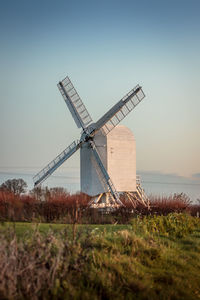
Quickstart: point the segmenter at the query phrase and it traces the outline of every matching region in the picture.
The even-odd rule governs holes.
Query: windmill
[[[58,83],[58,88],[66,103],[78,128],[82,128],[81,139],[72,143],[33,178],[35,187],[39,185],[45,180],[60,166],[68,159],[79,149],[81,150],[81,191],[86,193],[93,197],[91,204],[94,207],[98,207],[98,203],[102,203],[102,199],[106,198],[105,202],[107,206],[117,207],[124,205],[120,199],[120,195],[118,190],[115,186],[110,175],[108,166],[109,160],[106,150],[109,136],[112,136],[111,132],[118,132],[121,127],[121,132],[122,144],[123,146],[126,138],[126,130],[118,125],[141,101],[145,96],[141,87],[138,85],[129,92],[95,123],[93,123],[92,119],[68,76]],[[137,197],[133,198],[141,202],[147,206],[147,200],[140,184],[137,184],[137,188],[131,188],[132,192],[137,192]],[[133,203],[132,194],[128,191],[127,196]],[[119,146],[117,148],[117,154],[122,147]],[[131,141],[126,145],[133,145]]]

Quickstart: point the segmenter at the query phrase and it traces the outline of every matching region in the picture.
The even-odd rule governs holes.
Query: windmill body
[[[94,139],[98,152],[103,163],[109,175],[112,180],[113,184],[118,192],[136,192],[136,151],[135,140],[133,134],[130,129],[122,125],[118,125],[106,136],[100,132],[96,134]],[[80,150],[81,155],[80,155],[81,177],[81,191],[91,196],[96,196],[106,192],[105,188],[98,175],[95,166],[95,162],[93,162],[93,154],[90,147],[86,143]]]
[[[95,123],[92,123],[92,119],[68,76],[58,83],[58,87],[67,105],[78,128],[82,128],[82,134],[79,141],[75,141],[71,144],[44,168],[40,172],[34,176],[34,182],[36,187],[50,176],[54,171],[68,159],[79,149],[81,150],[81,191],[93,196],[104,193],[108,194],[112,197],[112,202],[118,206],[123,204],[120,199],[119,192],[134,192],[136,189],[136,175],[135,142],[133,135],[129,129],[123,126],[117,126],[141,101],[145,96],[141,87],[138,85],[134,88],[119,101]]]
[[[98,175],[96,171],[96,163],[94,160],[93,152],[92,149],[88,143],[85,143],[80,149],[80,176],[81,192],[85,193],[91,196],[95,196],[97,195],[105,192],[104,187],[104,186]],[[106,136],[101,133],[101,131],[100,131],[95,135],[94,140],[95,144],[100,157],[105,169],[107,169],[107,151],[106,140],[107,140]]]

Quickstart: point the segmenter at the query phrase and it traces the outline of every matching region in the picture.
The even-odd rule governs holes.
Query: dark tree
[[[30,195],[34,196],[36,200],[40,200],[39,201],[47,199],[46,198],[46,189],[41,187],[42,186],[37,186],[39,187],[35,187],[30,191]]]
[[[20,195],[22,193],[26,192],[27,184],[23,179],[19,178],[20,179],[14,179],[10,180],[10,179],[6,181],[2,184],[1,183],[0,189],[6,191],[14,193],[16,195]]]
[[[36,198],[37,200],[42,201],[47,200],[53,197],[56,198],[61,198],[63,196],[64,198],[69,195],[68,191],[64,188],[62,187],[58,187],[50,188],[50,190],[47,186],[45,187],[37,186],[39,187],[34,187],[30,192],[30,194]]]

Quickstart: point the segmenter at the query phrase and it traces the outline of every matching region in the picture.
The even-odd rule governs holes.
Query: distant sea
[[[139,170],[138,175],[142,176],[141,177],[142,186],[143,186],[147,195],[153,194],[151,195],[169,196],[174,194],[175,193],[185,193],[193,202],[197,202],[197,198],[198,199],[200,200],[200,177],[191,177],[189,178],[172,174],[165,174],[158,172],[140,172]]]
[[[142,185],[147,195],[165,196],[169,196],[175,193],[183,193],[187,194],[194,203],[200,198],[200,177],[194,177],[188,178],[180,176],[173,174],[165,174],[158,172],[148,172],[138,171],[137,175],[140,175]],[[57,186],[66,188],[70,193],[74,193],[80,190],[80,177],[78,168],[71,168],[66,171],[66,169],[59,172],[57,171],[44,182],[44,186],[53,187]],[[10,171],[0,170],[0,184],[4,182],[9,179],[18,178],[22,178],[27,182],[29,191],[33,188],[33,175],[37,173],[37,171],[35,171],[16,169],[18,170]]]

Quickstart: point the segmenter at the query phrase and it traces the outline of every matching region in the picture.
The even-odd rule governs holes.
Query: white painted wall
[[[81,148],[80,152],[80,156],[81,186],[81,191],[89,195],[94,196],[105,192],[104,188],[101,183],[97,174],[96,171],[94,163],[96,164],[96,162],[92,153],[91,148],[88,148],[88,144],[84,144]],[[94,141],[98,152],[105,167],[106,169],[107,167],[107,141],[106,143],[107,138],[100,133],[102,132],[98,132],[95,136]]]
[[[94,141],[97,147],[97,149],[104,165],[109,175],[115,186],[116,190],[120,192],[127,191],[136,191],[136,151],[135,140],[133,134],[130,129],[122,125],[118,125],[105,137],[99,132],[95,137]],[[94,158],[91,149],[85,144],[81,149],[81,153],[80,157],[81,161],[80,165],[81,167],[81,191],[90,195],[95,196],[101,193],[104,193],[105,191],[99,179],[92,161]]]
[[[107,170],[112,180],[115,187],[118,192],[131,191],[136,191],[136,147],[135,140],[133,134],[130,129],[122,125],[119,125],[108,134],[107,143],[107,161],[108,163]]]

